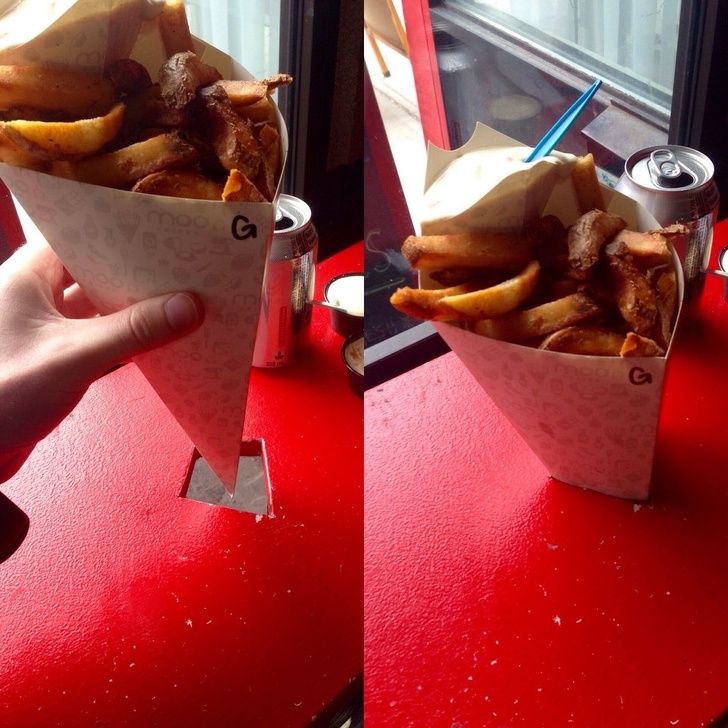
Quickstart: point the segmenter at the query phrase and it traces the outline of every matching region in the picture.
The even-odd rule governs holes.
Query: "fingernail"
[[[164,306],[168,321],[172,329],[177,332],[181,332],[189,330],[194,327],[199,323],[201,318],[200,311],[196,303],[191,296],[180,293],[172,296],[167,300]]]

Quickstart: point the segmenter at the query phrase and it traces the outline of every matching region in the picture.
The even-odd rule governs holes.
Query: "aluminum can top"
[[[677,191],[688,192],[699,190],[712,182],[714,174],[714,166],[710,159],[696,150],[676,145],[646,148],[632,155],[626,162],[625,171],[634,184],[652,191],[673,192]]]

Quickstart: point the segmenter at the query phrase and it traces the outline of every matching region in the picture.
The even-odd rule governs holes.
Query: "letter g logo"
[[[253,237],[253,238],[257,237],[257,226],[249,221],[245,216],[238,215],[234,217],[232,224],[232,236],[238,240],[244,240]]]
[[[652,384],[652,375],[639,367],[633,367],[629,373],[629,380],[631,384],[635,385]]]

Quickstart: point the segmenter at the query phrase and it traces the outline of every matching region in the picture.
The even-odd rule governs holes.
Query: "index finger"
[[[30,275],[41,280],[42,284],[48,286],[56,300],[61,295],[67,274],[62,263],[50,246],[44,239],[34,239],[19,247],[2,266],[4,276],[16,277],[24,275]]]

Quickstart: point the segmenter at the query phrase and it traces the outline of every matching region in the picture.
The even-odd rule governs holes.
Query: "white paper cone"
[[[230,489],[234,488],[267,250],[274,223],[274,207],[270,204],[241,204],[190,200],[143,195],[84,184],[0,164],[0,174],[27,215],[20,216],[27,234],[33,236],[33,222],[100,312],[116,311],[135,301],[162,293],[181,290],[193,291],[202,298],[206,319],[199,330],[177,342],[135,358],[138,366],[221,481]]]
[[[615,496],[640,500],[648,499],[665,368],[665,358],[630,358],[578,356],[538,350],[490,339],[451,325],[437,322],[435,328],[553,476],[565,482]]]

